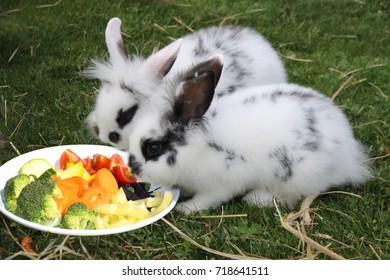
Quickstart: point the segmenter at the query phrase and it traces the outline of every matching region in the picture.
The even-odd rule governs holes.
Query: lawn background
[[[222,259],[226,258],[319,259],[339,258],[360,259],[390,259],[390,53],[390,2],[383,0],[285,1],[275,0],[253,1],[205,1],[195,0],[135,1],[61,0],[28,1],[0,0],[0,165],[22,153],[50,146],[80,143],[100,143],[90,135],[84,124],[84,119],[91,110],[99,84],[80,75],[92,58],[107,58],[107,53],[104,41],[104,31],[107,21],[114,16],[121,17],[123,37],[129,53],[147,56],[153,51],[194,30],[213,25],[238,24],[252,27],[264,35],[281,55],[287,69],[290,82],[312,87],[335,99],[349,118],[356,135],[367,147],[374,169],[372,180],[361,189],[347,188],[344,193],[324,194],[313,201],[305,200],[304,210],[293,217],[286,209],[254,209],[243,203],[229,203],[218,209],[201,213],[196,217],[186,217],[174,212],[166,216],[165,220],[135,231],[116,235],[99,237],[68,237],[39,232],[16,224],[4,216],[0,215],[0,258],[125,259]],[[31,247],[37,254],[26,253],[19,245],[24,236],[32,237]],[[300,211],[301,204],[294,211]]]

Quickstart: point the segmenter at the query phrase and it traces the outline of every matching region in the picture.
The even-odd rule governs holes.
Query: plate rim
[[[52,152],[52,151],[60,153],[60,150],[63,151],[68,148],[75,152],[76,154],[80,154],[81,152],[76,152],[80,149],[84,150],[91,148],[93,152],[88,156],[92,156],[96,153],[100,153],[99,150],[105,150],[120,154],[122,157],[128,153],[111,146],[88,144],[74,144],[72,145],[68,145],[52,146],[31,151],[25,153],[11,159],[0,166],[0,212],[13,221],[24,226],[37,230],[45,232],[63,235],[82,236],[98,236],[115,234],[132,231],[149,225],[159,220],[169,213],[176,205],[179,198],[180,190],[176,188],[169,188],[173,195],[172,201],[167,208],[160,213],[154,216],[140,222],[126,226],[107,229],[83,230],[73,230],[47,226],[31,222],[16,215],[10,212],[5,208],[4,199],[4,192],[5,182],[10,178],[16,175],[18,170],[22,166],[12,168],[13,164],[24,159],[27,161],[33,158],[45,158],[42,156],[36,156],[43,153]],[[3,170],[8,170],[9,168],[13,169],[15,168],[15,173],[7,175],[7,178],[2,177]],[[152,189],[160,188],[164,192],[169,189],[167,187],[156,185],[151,185]],[[58,165],[58,162],[49,162],[54,165]]]

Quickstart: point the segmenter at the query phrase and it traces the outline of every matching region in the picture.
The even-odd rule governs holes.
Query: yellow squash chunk
[[[122,188],[120,188],[116,194],[111,195],[110,203],[102,204],[93,207],[93,210],[99,213],[99,217],[95,221],[96,229],[106,229],[127,226],[141,221],[156,215],[160,213],[169,206],[173,198],[172,192],[166,190],[163,196],[159,193],[155,193],[156,197],[151,197],[134,201],[127,201],[126,196]],[[151,211],[147,210],[152,207]]]
[[[172,202],[173,196],[172,192],[168,191],[165,191],[164,196],[163,194],[163,199],[160,205],[158,206],[149,213],[149,217],[155,216],[156,215],[160,213],[169,206],[170,203]]]
[[[141,204],[137,205],[131,204],[101,204],[94,207],[93,206],[93,210],[101,214],[117,215],[132,217],[139,219],[143,219],[147,217],[149,213],[145,205]]]
[[[110,218],[104,221],[104,228],[111,228],[127,226],[128,225],[133,224],[139,221],[139,220],[135,218],[122,216],[118,216],[117,218],[113,218],[112,215]]]
[[[59,174],[58,174],[61,179],[65,179],[77,176],[83,177],[85,171],[86,171],[81,161],[77,163],[66,169]]]
[[[91,180],[91,176],[85,168],[83,167],[84,168],[84,172],[82,176],[82,178],[86,180],[87,182],[88,184],[90,180],[91,182],[90,178]]]
[[[117,193],[111,195],[110,198],[110,203],[115,204],[119,204],[128,203],[126,196],[123,190],[123,188],[119,188],[117,192]]]
[[[133,201],[129,201],[128,203],[133,204],[144,204],[147,208],[151,208],[159,206],[162,202],[163,200],[163,196],[158,196],[156,197],[150,197],[143,199],[141,199]]]

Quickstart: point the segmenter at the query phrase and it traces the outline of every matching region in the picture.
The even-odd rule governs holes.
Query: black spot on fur
[[[238,82],[239,81],[245,78],[245,77],[250,75],[249,73],[241,68],[241,69],[234,74],[236,74],[236,78]]]
[[[217,92],[216,94],[218,98],[220,98],[226,95],[225,92]]]
[[[225,162],[227,169],[229,169],[231,165],[232,162],[238,159],[245,162],[246,160],[243,155],[238,155],[233,151],[229,149],[226,149],[220,145],[214,142],[209,142],[208,144],[210,148],[220,153],[224,153],[225,157]]]
[[[237,156],[236,156],[235,152],[227,149],[226,152],[227,156],[226,157],[226,161],[231,161],[235,160]]]
[[[228,93],[232,93],[236,90],[236,86],[232,86],[232,85],[227,88]]]
[[[120,129],[123,129],[123,127],[130,123],[133,118],[135,114],[138,109],[138,105],[136,104],[129,108],[124,111],[121,109],[119,110],[117,116],[116,121]]]
[[[227,169],[230,169],[231,163],[236,160],[239,159],[242,161],[246,162],[245,157],[241,155],[237,155],[235,152],[228,149],[225,150],[226,154],[225,161]]]
[[[309,141],[305,142],[303,146],[305,150],[308,150],[314,152],[318,150],[319,148],[319,142],[315,141]]]
[[[185,138],[186,131],[186,127],[183,125],[176,125],[173,130],[167,133],[169,138],[171,142],[176,143],[181,146],[187,144],[187,142]]]
[[[211,143],[208,143],[211,148],[219,152],[222,152],[224,149],[219,145],[214,142],[209,142]]]
[[[256,96],[252,96],[252,97],[247,98],[243,100],[242,104],[246,105],[247,104],[256,104]]]
[[[273,151],[269,156],[272,159],[277,161],[278,165],[276,169],[274,171],[274,176],[284,182],[285,182],[290,178],[293,176],[293,161],[290,157],[288,153],[288,150],[286,146],[281,146]]]
[[[225,91],[221,91],[216,93],[217,97],[219,98],[232,95],[234,93],[240,88],[244,86],[241,84],[236,84],[234,85],[229,85],[226,89]]]
[[[231,63],[227,66],[227,70],[231,72],[235,75],[235,80],[238,81],[242,80],[245,76],[249,75],[250,74],[246,71],[244,69],[239,62],[235,59],[233,59]],[[232,53],[229,55],[233,55]]]
[[[168,157],[167,158],[167,164],[171,166],[175,164],[176,163],[177,151],[178,150],[173,149],[170,153]]]
[[[316,118],[314,114],[314,109],[310,108],[309,109],[305,109],[305,116],[307,124],[306,127],[307,125],[308,130],[312,133],[318,133],[316,126]]]
[[[129,165],[131,169],[131,172],[136,175],[140,174],[142,171],[142,164],[138,161],[136,159],[134,155],[130,155],[129,158]]]
[[[270,96],[271,101],[275,103],[281,98],[281,97],[286,98],[284,97],[297,99],[300,101],[307,101],[313,99],[317,99],[321,100],[326,98],[312,92],[302,92],[296,91],[290,92],[274,91]]]
[[[314,109],[310,108],[309,109],[305,109],[306,127],[308,131],[307,135],[305,138],[303,146],[304,149],[307,150],[314,152],[318,150],[320,147],[321,135],[317,128],[317,120],[315,114]]]
[[[275,91],[277,92],[273,92],[270,97],[272,102],[275,103],[276,103],[279,98],[283,95],[283,92],[279,91]]]
[[[220,49],[223,44],[221,41],[216,41],[215,43],[215,47],[218,49]]]
[[[198,43],[195,48],[193,52],[195,57],[203,57],[208,55],[209,53],[209,51],[205,48],[203,39],[200,36],[198,39]]]

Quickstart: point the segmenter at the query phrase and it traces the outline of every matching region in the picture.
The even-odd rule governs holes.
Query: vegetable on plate
[[[51,226],[57,226],[61,219],[61,214],[54,199],[56,197],[61,197],[62,195],[61,191],[58,187],[56,182],[51,177],[38,180],[34,180],[22,189],[17,199],[15,214],[25,219],[35,223]]]
[[[4,189],[5,205],[7,210],[29,221],[40,224],[76,230],[87,230],[111,228],[133,224],[156,215],[168,207],[172,200],[172,193],[166,190],[163,197],[158,190],[149,191],[150,184],[137,181],[136,177],[132,175],[130,169],[119,154],[114,154],[110,157],[96,153],[93,157],[80,158],[76,153],[66,148],[59,158],[59,168],[55,169],[51,164],[44,159],[33,159],[25,163],[20,169],[18,175],[8,180]]]

